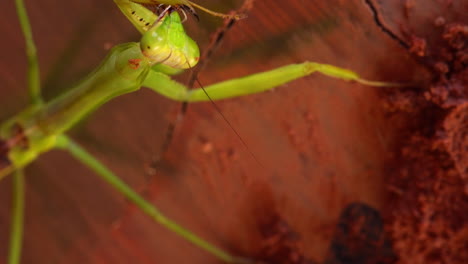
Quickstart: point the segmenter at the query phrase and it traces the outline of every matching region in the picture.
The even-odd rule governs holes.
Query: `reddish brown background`
[[[313,75],[266,93],[219,102],[219,106],[265,168],[261,167],[248,153],[211,104],[192,104],[183,122],[178,125],[173,144],[154,175],[148,176],[147,165],[160,150],[168,122],[173,121],[177,104],[145,90],[119,98],[106,105],[71,132],[75,138],[170,217],[220,247],[246,256],[267,258],[264,230],[280,218],[299,239],[296,250],[306,258],[320,263],[326,258],[340,212],[349,203],[359,201],[385,212],[389,211],[388,177],[396,177],[399,166],[392,163],[403,141],[401,132],[411,121],[408,117],[392,118],[387,104],[392,92]],[[23,263],[219,263],[216,259],[155,224],[85,168],[62,152],[53,151],[28,168],[26,230]],[[257,0],[248,18],[240,22],[233,28],[200,77],[202,83],[207,84],[287,64],[310,60],[350,68],[368,79],[417,83],[419,89],[436,77],[428,71],[427,62],[411,53],[377,25],[366,1],[345,1]],[[94,67],[113,44],[138,40],[138,35],[111,1],[70,0],[63,3],[48,0],[26,2],[37,42],[46,97],[50,98],[76,82]],[[461,1],[395,1],[375,2],[385,26],[410,45],[413,33],[436,43],[440,34],[431,21],[443,14],[446,21],[466,22],[466,4]],[[0,33],[2,37],[0,68],[1,118],[7,118],[27,104],[25,89],[25,61],[23,44],[12,1],[7,1],[0,12]],[[6,254],[9,212],[10,179],[0,182],[0,264]],[[208,43],[209,35],[222,21],[202,14],[200,24],[191,20],[185,23],[202,48]],[[240,6],[243,1],[198,1],[209,8],[225,11]]]

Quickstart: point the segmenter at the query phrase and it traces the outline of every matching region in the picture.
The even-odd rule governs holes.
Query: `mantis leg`
[[[200,238],[193,233],[172,221],[161,213],[160,211],[131,188],[100,162],[84,149],[68,137],[63,135],[58,138],[57,147],[68,151],[74,157],[90,168],[92,170],[99,176],[136,205],[139,208],[156,222],[160,224],[199,247],[207,251],[218,258],[228,263],[251,263],[250,261],[239,257],[235,257]]]
[[[23,0],[15,0],[16,7],[17,13],[22,31],[25,38],[26,51],[28,62],[28,90],[30,95],[31,103],[34,105],[40,105],[44,102],[41,96],[40,79],[39,67],[37,55],[36,48],[33,38],[30,24]]]
[[[13,199],[11,224],[10,243],[8,258],[8,264],[20,264],[23,235],[24,223],[25,192],[24,181],[24,174],[22,169],[17,169],[13,175]],[[28,62],[28,89],[32,105],[40,106],[44,103],[41,96],[40,79],[39,66],[36,49],[28,16],[23,0],[15,0],[16,9],[20,24],[25,40],[26,51]]]
[[[185,86],[172,80],[167,76],[157,72],[151,71],[143,83],[143,86],[147,87],[171,99],[179,101],[195,102],[199,101],[216,100],[242,96],[262,92],[292,81],[306,76],[316,72],[335,78],[341,79],[347,81],[352,81],[371,86],[400,86],[400,84],[371,81],[360,78],[358,74],[349,70],[326,64],[322,64],[311,62],[305,62],[301,64],[293,64],[277,68],[269,71],[258,73],[235,79],[228,80],[205,87],[206,93],[201,89],[188,90]],[[208,93],[209,97],[205,94]]]
[[[24,223],[24,195],[25,191],[24,184],[24,177],[23,170],[19,169],[13,175],[13,199],[11,225],[10,241],[10,245],[8,259],[8,264],[18,264],[20,263],[22,243]]]

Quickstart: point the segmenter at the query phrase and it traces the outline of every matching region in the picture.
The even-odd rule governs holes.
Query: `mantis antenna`
[[[219,17],[226,19],[228,19],[232,18],[236,20],[242,19],[248,17],[244,14],[234,14],[232,15],[219,13],[214,11],[212,11],[204,7],[190,1],[186,1],[189,3],[199,9],[205,12],[214,16]]]

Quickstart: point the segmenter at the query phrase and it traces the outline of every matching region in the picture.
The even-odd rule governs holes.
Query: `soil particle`
[[[426,55],[426,48],[427,44],[425,39],[418,37],[417,37],[413,35],[410,40],[411,44],[410,50],[409,51],[414,54],[420,57],[422,57]]]
[[[385,100],[388,104],[389,116],[401,126],[400,137],[396,142],[396,153],[388,164],[389,177],[387,181],[389,188],[394,191],[389,194],[389,202],[385,211],[386,229],[392,237],[393,247],[398,257],[397,263],[468,263],[468,213],[468,115],[468,26],[460,23],[446,24],[440,21],[435,25],[444,27],[437,44],[418,38],[413,38],[411,52],[419,56],[430,56],[428,66],[435,70],[432,83],[423,91],[395,92]],[[400,107],[400,112],[394,110]]]
[[[446,137],[444,141],[447,152],[449,153],[454,162],[459,174],[465,181],[465,190],[468,190],[468,182],[466,182],[468,179],[468,102],[455,108],[447,117],[444,124],[444,128],[446,132]]]

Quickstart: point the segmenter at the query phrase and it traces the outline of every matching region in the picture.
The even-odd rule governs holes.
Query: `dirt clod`
[[[468,134],[468,81],[467,48],[468,26],[460,23],[446,24],[437,44],[423,39],[413,39],[413,45],[410,51],[419,56],[424,55],[431,56],[428,61],[435,62],[427,65],[433,68],[435,73],[434,79],[425,91],[405,94],[411,96],[404,99],[405,105],[410,101],[413,105],[411,119],[405,111],[393,112],[391,116],[401,124],[408,122],[401,131],[401,137],[396,147],[397,153],[388,164],[390,173],[387,183],[395,189],[402,191],[389,193],[389,203],[386,209],[386,229],[391,234],[393,247],[398,257],[397,263],[468,263],[468,213]],[[435,26],[441,26],[446,23],[438,18]],[[393,98],[401,98],[398,91]]]

